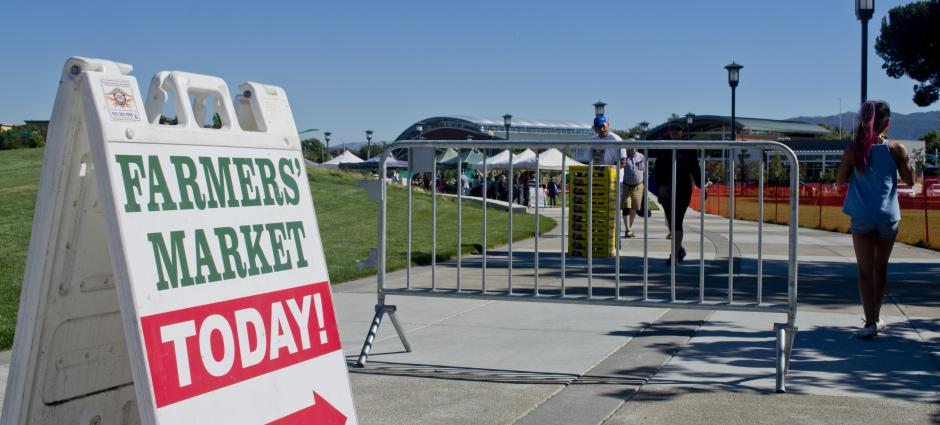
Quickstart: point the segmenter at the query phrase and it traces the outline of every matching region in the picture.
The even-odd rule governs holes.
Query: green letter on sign
[[[168,184],[163,172],[159,159],[155,154],[148,157],[148,165],[150,177],[149,182],[150,201],[148,204],[148,211],[160,211],[161,205],[156,202],[156,195],[159,194],[163,200],[162,205],[162,210],[166,211],[171,210],[177,210],[177,206],[172,198]]]
[[[125,204],[125,212],[141,212],[140,206],[136,199],[135,192],[142,195],[141,190],[140,180],[144,167],[141,155],[116,155],[115,158],[120,166],[125,193],[127,200]],[[133,163],[137,166],[137,173],[132,173],[129,165]]]
[[[170,252],[168,252],[165,241],[161,233],[151,233],[147,235],[147,239],[151,242],[153,250],[156,269],[158,276],[157,286],[158,290],[165,290],[171,288],[177,288],[179,285],[188,286],[194,283],[190,275],[183,245],[184,231],[172,231],[170,234]],[[170,278],[168,283],[167,276]]]

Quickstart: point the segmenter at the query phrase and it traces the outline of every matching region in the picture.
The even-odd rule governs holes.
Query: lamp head
[[[739,82],[739,72],[744,67],[733,62],[725,67],[728,72],[728,78],[729,86],[733,87],[737,87]]]

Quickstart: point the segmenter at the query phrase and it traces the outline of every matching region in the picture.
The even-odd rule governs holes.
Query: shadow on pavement
[[[852,338],[853,327],[837,326],[814,326],[797,333],[788,380],[788,392],[799,394],[831,391],[910,400],[936,399],[940,381],[937,366],[929,352],[923,349],[923,341],[901,323],[870,341]],[[712,321],[707,328],[701,328],[692,341],[681,348],[680,358],[711,366],[690,368],[682,362],[671,362],[668,370],[652,379],[654,384],[701,386],[751,390],[765,388],[769,392],[774,390],[772,386],[752,384],[755,380],[774,379],[774,341],[771,332],[749,329],[734,323]],[[669,355],[676,351],[676,345],[665,344],[651,347]],[[628,376],[637,372],[632,370],[622,370],[617,373]],[[931,326],[940,326],[939,319],[932,321]],[[618,392],[610,396],[623,397]]]

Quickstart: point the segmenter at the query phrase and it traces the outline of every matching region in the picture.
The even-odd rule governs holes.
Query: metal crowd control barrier
[[[437,160],[432,166],[432,235],[430,285],[418,286],[412,268],[412,194],[409,180],[408,201],[407,269],[405,286],[393,287],[386,285],[387,229],[387,188],[382,181],[371,181],[370,198],[379,202],[378,250],[370,255],[369,265],[377,267],[377,301],[374,318],[357,361],[358,367],[364,367],[383,317],[388,314],[406,351],[410,353],[411,347],[396,317],[396,307],[386,303],[386,295],[460,298],[508,301],[524,301],[621,306],[778,313],[787,315],[787,322],[774,324],[775,343],[776,390],[783,393],[796,331],[799,180],[798,160],[791,149],[776,142],[679,141],[522,141],[437,141],[416,140],[396,142],[386,147],[384,158],[392,151],[408,149],[410,159],[416,150],[456,149],[459,157],[466,150],[531,149],[536,152],[535,172],[537,189],[540,182],[539,153],[554,148],[566,152],[627,148],[634,148],[645,156],[644,187],[649,188],[650,151],[671,152],[672,172],[669,205],[671,216],[675,218],[677,155],[696,155],[701,169],[701,181],[706,182],[706,153],[721,150],[727,164],[727,177],[730,185],[728,229],[727,288],[711,298],[706,296],[706,281],[704,196],[700,196],[698,296],[682,299],[677,295],[676,226],[675,219],[670,224],[672,237],[669,250],[674,260],[669,262],[668,297],[655,298],[650,296],[649,202],[644,202],[642,281],[621,283],[620,201],[622,197],[618,166],[616,244],[614,289],[608,294],[596,294],[592,233],[593,178],[595,161],[591,155],[588,189],[587,252],[586,267],[572,266],[566,256],[566,210],[568,187],[566,172],[562,171],[561,250],[558,267],[559,285],[550,288],[540,284],[538,220],[540,195],[535,197],[535,235],[531,269],[533,285],[528,289],[513,284],[513,263],[519,262],[513,252],[511,236],[505,254],[505,288],[492,289],[493,279],[487,279],[489,250],[486,246],[487,223],[486,216],[487,200],[483,201],[483,246],[480,264],[480,287],[471,289],[460,277],[465,266],[459,255],[456,264],[456,287],[447,288],[440,285],[436,259],[437,207]],[[758,234],[755,297],[735,298],[734,190],[736,150],[757,150],[759,187],[763,188],[766,165],[764,152],[782,155],[789,160],[789,205],[788,254],[786,260],[786,299],[782,302],[767,302],[764,297],[763,220],[758,220]],[[574,294],[568,271],[574,267],[586,274],[586,288],[578,287]],[[511,233],[513,210],[513,187],[511,173],[508,182],[508,225]],[[635,289],[642,284],[642,293],[634,296],[624,295],[623,289]],[[763,219],[763,193],[761,189],[758,202],[758,216]],[[709,261],[711,269],[724,269],[717,258]],[[380,164],[380,176],[387,176],[385,159]],[[458,203],[458,229],[462,227],[462,210]],[[562,155],[561,170],[568,170],[567,157]],[[484,163],[481,168],[486,172],[499,165]],[[513,172],[512,154],[509,165],[501,168]],[[458,197],[463,197],[458,176]],[[458,230],[458,254],[462,236]]]

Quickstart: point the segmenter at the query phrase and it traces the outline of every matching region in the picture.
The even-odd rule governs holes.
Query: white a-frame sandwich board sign
[[[223,79],[181,72],[161,72],[154,77],[145,99],[127,65],[104,60],[70,58],[64,67],[50,124],[2,419],[2,424],[220,424],[352,424],[357,423],[345,360],[341,348],[323,251],[296,129],[284,89],[264,84],[244,83],[233,101]],[[179,124],[167,125],[161,116],[168,107],[174,109]]]

